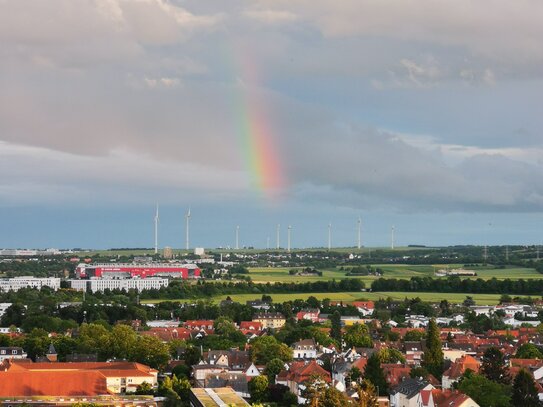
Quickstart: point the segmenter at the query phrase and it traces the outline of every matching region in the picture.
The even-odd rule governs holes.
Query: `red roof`
[[[290,368],[286,376],[287,379],[295,382],[299,384],[307,381],[312,377],[319,376],[327,383],[331,382],[331,373],[324,369],[313,360],[307,364],[304,362],[293,362],[290,366]]]
[[[0,372],[0,397],[33,396],[90,396],[105,395],[112,394],[107,390],[106,381],[106,377],[99,371],[10,371],[4,372]]]
[[[253,331],[261,331],[262,329],[262,323],[257,321],[241,321],[240,324],[240,329],[245,329]]]
[[[185,328],[181,327],[156,327],[149,330],[141,332],[142,335],[147,336],[153,336],[158,338],[164,342],[169,342],[176,339],[187,340],[191,339],[191,331]]]
[[[374,309],[374,302],[372,301],[355,301],[351,304],[355,307],[359,308]]]

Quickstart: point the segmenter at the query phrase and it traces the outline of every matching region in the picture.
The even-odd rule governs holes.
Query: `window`
[[[1,350],[0,353],[2,354],[6,354],[6,351],[5,350]]]
[[[12,350],[12,354],[15,355],[17,354],[17,350]]]

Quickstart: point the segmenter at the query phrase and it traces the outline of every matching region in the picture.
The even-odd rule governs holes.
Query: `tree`
[[[502,353],[498,348],[494,347],[490,347],[484,352],[480,372],[481,374],[490,380],[503,384],[509,384],[511,380],[510,378],[509,371],[505,363],[504,357]]]
[[[332,315],[331,320],[331,328],[330,335],[341,346],[342,341],[341,324],[341,317],[340,312],[336,310]]]
[[[345,393],[341,392],[334,387],[328,386],[324,389],[318,405],[321,407],[346,407],[350,405],[350,402],[348,398]]]
[[[281,359],[277,358],[274,358],[269,361],[266,365],[264,372],[267,376],[270,383],[275,383],[275,379],[276,375],[284,369],[284,363]]]
[[[362,377],[363,376],[362,373],[359,368],[355,366],[356,367],[352,367],[349,373],[349,376],[352,383],[355,383],[359,381]]]
[[[421,378],[425,379],[428,377],[429,373],[425,368],[421,367],[414,367],[412,368],[411,369],[410,374],[409,374],[411,378]]]
[[[417,330],[414,329],[407,332],[404,337],[404,341],[421,341],[424,337],[424,332]]]
[[[358,388],[357,390],[358,396],[358,400],[356,404],[359,407],[378,407],[379,405],[377,392],[375,387],[369,380],[364,380]]]
[[[458,390],[472,398],[481,407],[510,407],[510,387],[492,381],[481,375],[469,371],[469,372],[465,374],[458,384]]]
[[[135,394],[142,395],[153,395],[153,390],[152,385],[145,381],[144,382],[137,386]]]
[[[519,347],[515,356],[516,358],[525,359],[543,359],[543,354],[538,347],[530,343],[525,343],[527,344],[524,344]]]
[[[268,396],[268,390],[269,382],[267,376],[262,375],[260,376],[253,377],[249,383],[249,392],[252,402],[258,403],[267,400]]]
[[[348,347],[373,347],[373,343],[369,333],[368,327],[364,324],[354,324],[354,325],[347,327],[344,337],[344,341]]]
[[[396,349],[392,348],[382,348],[377,352],[379,359],[381,363],[404,363],[406,362],[405,358],[401,352]]]
[[[422,365],[436,378],[441,378],[443,367],[444,358],[442,348],[439,330],[435,321],[435,319],[431,319],[429,323],[426,340],[426,349],[423,356],[423,361]]]
[[[237,329],[233,322],[229,318],[222,316],[218,318],[217,318],[214,323],[214,329],[216,334],[221,335],[227,336],[237,331]]]
[[[378,390],[379,395],[387,395],[387,384],[384,372],[381,366],[378,355],[374,353],[374,354],[369,357],[364,371],[364,378],[373,384]]]
[[[515,378],[513,385],[512,398],[512,403],[514,406],[531,407],[537,407],[542,405],[539,400],[538,396],[538,392],[536,388],[534,380],[532,375],[524,369],[521,369]]]
[[[136,342],[133,346],[133,352],[130,356],[130,360],[134,360],[158,369],[164,368],[170,359],[169,347],[157,338],[152,336],[138,336]]]
[[[258,364],[266,364],[273,359],[277,358],[285,362],[292,360],[293,354],[293,350],[285,344],[280,342],[273,336],[263,336],[255,339],[251,342],[251,354],[252,360]]]

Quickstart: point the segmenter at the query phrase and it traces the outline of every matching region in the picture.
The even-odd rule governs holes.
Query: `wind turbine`
[[[357,224],[357,247],[360,251],[361,247],[361,222],[362,222],[360,217],[358,217]]]
[[[276,249],[279,249],[280,247],[280,224],[277,224],[276,233]]]
[[[330,222],[328,225],[328,251],[332,250],[331,249],[331,245],[332,237],[331,232],[332,234],[332,225]]]
[[[291,248],[291,229],[292,229],[291,225],[288,226],[287,241],[287,252],[289,252],[290,254]]]
[[[191,211],[190,206],[185,216],[186,224],[186,237],[185,235],[186,241],[186,250],[189,250],[190,244],[189,233],[190,229],[190,225]]]
[[[236,227],[236,231],[235,238],[236,236],[235,245],[235,249],[238,250],[239,250],[239,230],[240,228],[238,224]]]
[[[155,245],[154,250],[155,248],[155,254],[159,253],[158,252],[158,233],[159,213],[159,206],[157,202],[156,207],[156,211],[154,219],[154,229]]]
[[[394,237],[395,231],[395,226],[393,225],[391,229],[391,250],[394,250],[395,240],[395,235]]]

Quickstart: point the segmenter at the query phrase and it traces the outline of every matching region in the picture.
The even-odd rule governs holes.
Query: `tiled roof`
[[[0,397],[31,396],[87,396],[106,395],[111,393],[107,390],[106,382],[106,378],[100,371],[84,371],[80,372],[66,371],[10,371],[6,372],[0,372]]]

